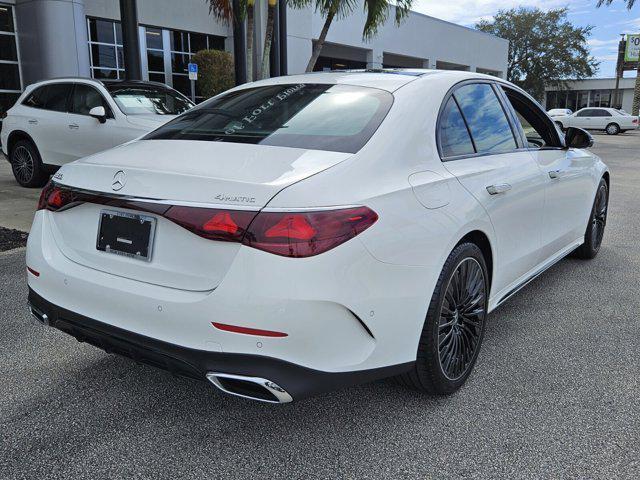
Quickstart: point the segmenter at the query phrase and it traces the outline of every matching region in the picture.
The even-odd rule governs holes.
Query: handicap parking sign
[[[198,76],[198,65],[195,63],[189,63],[188,65],[189,79],[192,80],[197,80]]]

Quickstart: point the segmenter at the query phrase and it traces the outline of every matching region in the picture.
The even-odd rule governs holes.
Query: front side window
[[[453,95],[447,102],[442,113],[439,126],[439,139],[443,157],[452,157],[462,155],[466,155],[475,153],[472,141],[462,116]]]
[[[490,84],[481,83],[464,85],[456,90],[453,94],[467,123],[469,130],[478,153],[498,153],[511,151],[517,148],[515,138],[506,115],[495,92]]]
[[[145,139],[174,139],[247,143],[354,153],[365,144],[378,128],[392,104],[393,98],[390,93],[379,89],[342,85],[318,84],[298,84],[294,85],[273,85],[236,90],[209,100],[146,136]]]
[[[178,115],[183,113],[190,109],[193,105],[188,99],[169,89],[163,88],[136,86],[123,86],[116,84],[110,84],[107,88],[115,102],[123,113],[127,115],[155,114],[158,115]]]
[[[73,92],[71,104],[71,112],[76,114],[85,115],[89,115],[90,110],[95,107],[103,106],[108,117],[112,117],[109,106],[102,95],[94,88],[88,85],[82,84],[76,84]]]

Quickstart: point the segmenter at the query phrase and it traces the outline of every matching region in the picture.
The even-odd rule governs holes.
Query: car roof
[[[362,69],[360,70],[337,70],[300,74],[271,78],[243,85],[235,88],[247,88],[270,85],[298,83],[342,84],[378,88],[392,92],[409,83],[419,79],[436,78],[440,79],[447,78],[453,83],[468,79],[489,79],[509,83],[499,78],[474,72],[445,70],[421,69]]]

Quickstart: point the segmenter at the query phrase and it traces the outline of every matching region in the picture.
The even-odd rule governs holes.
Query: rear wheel
[[[45,185],[49,176],[44,170],[38,150],[33,143],[28,140],[19,140],[12,148],[10,154],[10,160],[14,176],[16,180],[21,186],[30,188],[41,187]]]
[[[599,251],[602,241],[606,224],[608,208],[608,198],[609,194],[607,184],[605,180],[601,179],[595,198],[585,235],[585,241],[579,248],[575,250],[575,256],[584,259],[591,259],[595,257]]]
[[[620,128],[618,124],[614,123],[611,123],[607,125],[605,130],[608,135],[616,135],[620,132]]]
[[[488,293],[487,268],[481,251],[474,243],[462,243],[455,248],[446,261],[433,294],[419,343],[415,368],[400,377],[400,382],[406,385],[431,394],[442,395],[454,393],[463,385],[472,370],[479,352],[484,333],[487,310]]]

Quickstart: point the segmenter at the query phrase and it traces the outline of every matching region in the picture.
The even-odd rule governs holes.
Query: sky
[[[618,43],[620,33],[640,33],[640,0],[636,1],[636,5],[631,10],[627,10],[624,0],[614,0],[611,5],[596,8],[597,0],[438,0],[414,0],[413,10],[438,18],[471,27],[480,19],[490,19],[499,10],[522,6],[527,7],[537,7],[544,10],[567,7],[569,20],[575,25],[582,26],[590,25],[594,26],[589,42],[591,53],[601,63],[595,77],[614,77]],[[625,77],[635,76],[635,72],[625,72]]]

